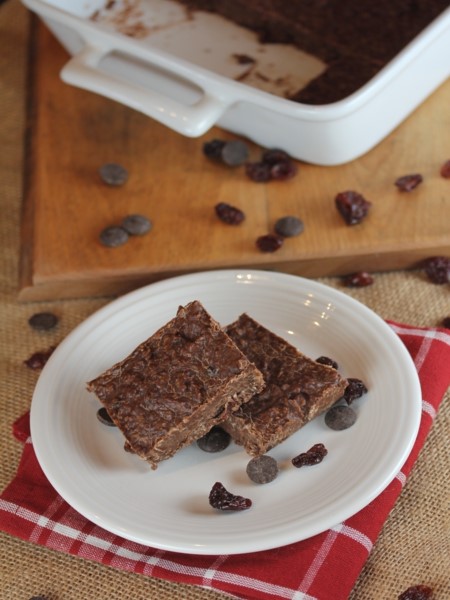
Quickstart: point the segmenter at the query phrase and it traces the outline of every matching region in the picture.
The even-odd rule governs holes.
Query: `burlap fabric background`
[[[24,366],[22,361],[35,351],[57,343],[83,319],[106,303],[109,299],[81,300],[25,304],[17,303],[20,215],[22,192],[23,138],[26,124],[25,107],[28,13],[16,0],[8,0],[0,6],[0,241],[1,280],[0,285],[0,400],[1,406],[0,431],[0,488],[4,488],[13,476],[20,457],[21,446],[11,435],[11,423],[28,408],[37,374]],[[438,600],[450,599],[450,466],[448,442],[450,434],[450,403],[448,393],[424,449],[351,595],[350,600],[395,599],[402,590],[414,583],[423,582],[434,586]],[[26,600],[34,595],[43,594],[49,600],[173,599],[202,600],[224,598],[221,594],[189,586],[178,585],[118,571],[29,544],[1,533],[0,542],[0,597],[10,600]],[[450,312],[449,287],[429,284],[421,272],[378,274],[374,286],[348,292],[385,318],[422,326],[437,326]],[[49,310],[59,314],[60,322],[55,332],[39,333],[31,330],[27,323],[28,317],[39,310]],[[338,288],[339,280],[327,279],[326,283]]]

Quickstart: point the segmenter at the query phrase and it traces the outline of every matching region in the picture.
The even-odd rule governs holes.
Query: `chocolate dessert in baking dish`
[[[328,66],[324,72],[289,99],[308,104],[325,104],[343,99],[363,86],[441,13],[450,6],[447,0],[379,0],[375,2],[364,0],[300,0],[287,2],[283,0],[235,0],[224,2],[220,0],[181,0],[188,8],[213,12],[231,20],[240,25],[258,32],[262,41],[270,43],[284,43],[291,44],[323,60]]]
[[[153,469],[157,468],[159,462],[172,456],[180,449],[201,437],[264,387],[263,377],[259,371],[225,333],[221,327],[208,313],[198,301],[194,301],[179,309],[175,317],[140,345],[127,357],[87,384],[88,390],[94,392],[124,435],[126,448],[149,462]]]
[[[307,357],[286,341],[267,329],[244,313],[237,321],[226,327],[226,332],[247,357],[263,374],[266,386],[227,418],[221,425],[232,437],[236,443],[243,446],[249,455],[256,456],[263,454],[284,440],[333,404],[343,396],[347,382],[333,367],[319,363]]]

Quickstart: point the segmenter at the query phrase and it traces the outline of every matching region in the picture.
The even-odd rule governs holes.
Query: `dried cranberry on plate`
[[[320,463],[325,457],[328,453],[327,449],[325,447],[323,443],[317,443],[311,447],[308,451],[301,453],[292,459],[292,464],[297,468],[305,466],[312,466]]]
[[[239,495],[234,494],[228,491],[221,482],[216,482],[211,489],[209,496],[209,503],[213,508],[224,511],[240,511],[249,509],[252,505],[252,501]]]

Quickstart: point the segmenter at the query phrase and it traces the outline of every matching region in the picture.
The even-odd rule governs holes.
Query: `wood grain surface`
[[[346,274],[357,270],[383,271],[414,267],[427,256],[450,253],[450,181],[440,176],[441,163],[450,158],[450,81],[442,86],[375,149],[357,160],[339,167],[322,167],[299,163],[299,174],[290,181],[261,184],[248,180],[242,167],[232,169],[212,162],[201,153],[204,142],[215,137],[232,140],[232,135],[216,128],[198,140],[186,138],[122,105],[60,82],[59,72],[69,56],[44,26],[34,21],[30,65],[29,120],[22,232],[22,250],[19,299],[23,301],[120,294],[141,285],[178,274],[221,268],[269,268],[311,277]],[[106,226],[120,223],[124,215],[141,212],[153,222],[152,231],[145,236],[131,238],[126,245],[112,249],[101,246],[98,233]],[[279,251],[269,254],[260,252],[255,245],[256,237],[272,231],[276,219],[286,215],[296,215],[305,222],[304,234],[287,240]],[[346,190],[357,190],[373,203],[370,214],[362,224],[347,227],[333,204],[336,193]],[[103,184],[98,174],[99,167],[108,162],[118,162],[129,170],[129,181],[116,189]],[[215,218],[214,205],[222,201],[242,208],[247,218],[239,227],[227,226]],[[400,193],[393,183],[398,176],[420,172],[425,181],[411,193]],[[258,160],[262,149],[250,143],[252,159]]]

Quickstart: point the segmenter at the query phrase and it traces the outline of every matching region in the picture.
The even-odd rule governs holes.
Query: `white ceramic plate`
[[[186,553],[215,554],[257,551],[279,546],[310,537],[340,523],[367,505],[395,476],[408,455],[417,434],[421,410],[421,392],[416,370],[403,344],[384,321],[365,306],[342,293],[310,280],[273,272],[225,270],[177,277],[139,289],[108,304],[76,328],[58,347],[43,370],[36,387],[31,408],[32,438],[39,462],[51,483],[65,500],[87,518],[111,532],[146,545]],[[228,325],[244,311],[313,358],[323,355],[336,359],[343,376],[362,378],[370,391],[355,403],[359,418],[353,427],[340,433],[327,429],[321,416],[269,453],[281,462],[281,473],[270,485],[254,485],[244,473],[249,456],[234,444],[220,454],[206,454],[194,444],[152,471],[145,462],[123,450],[123,438],[118,430],[101,424],[95,416],[100,405],[95,396],[86,391],[85,383],[122,358],[174,316],[178,306],[198,298],[218,321]],[[233,492],[253,499],[251,510],[224,514],[209,507],[208,496],[213,483],[218,480]],[[325,443],[329,454],[320,465],[295,470],[289,459],[318,442]]]

